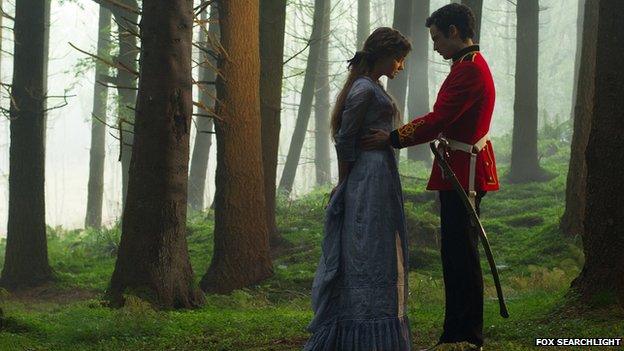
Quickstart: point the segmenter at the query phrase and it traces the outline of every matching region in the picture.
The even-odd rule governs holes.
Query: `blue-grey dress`
[[[392,149],[365,151],[358,147],[360,139],[371,128],[392,130],[395,111],[392,101],[380,85],[367,77],[359,77],[354,82],[346,99],[340,128],[336,136],[336,149],[339,160],[354,162],[348,177],[337,189],[326,210],[321,256],[312,287],[312,305],[315,315],[308,328],[312,335],[303,348],[307,351],[318,350],[400,351],[410,350],[410,336],[406,305],[408,289],[407,243],[401,186],[395,157]]]

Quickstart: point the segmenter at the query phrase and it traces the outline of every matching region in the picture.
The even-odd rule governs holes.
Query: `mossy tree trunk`
[[[7,239],[4,265],[0,279],[0,285],[11,290],[26,287],[36,286],[52,279],[52,271],[48,262],[45,216],[45,150],[47,73],[49,18],[50,4],[48,0],[21,0],[16,3],[14,29],[13,77],[11,89],[10,124],[9,199]]]
[[[624,2],[617,0],[588,0],[586,10],[589,16],[593,10],[592,5],[598,4],[598,16],[596,40],[596,59],[593,79],[595,88],[587,147],[585,153],[587,168],[585,227],[582,237],[585,256],[585,263],[580,275],[572,282],[572,288],[587,304],[610,302],[609,297],[618,295],[624,307],[624,227],[624,188],[621,183],[624,172],[624,140],[621,136],[624,117],[624,87],[621,83],[624,79],[624,67],[619,63],[624,45],[624,28],[621,24],[621,13],[624,13]]]
[[[592,113],[594,106],[596,58],[597,23],[598,17],[596,0],[591,0],[587,2],[587,8],[584,12],[585,24],[582,33],[582,53],[578,76],[578,88],[575,101],[574,123],[569,166],[568,170],[566,190],[565,211],[561,219],[560,230],[567,236],[582,235],[584,231],[583,222],[585,213],[587,169],[585,154],[590,129]]]
[[[141,48],[139,90],[136,107],[134,144],[130,167],[127,198],[124,208],[121,239],[118,256],[108,292],[108,297],[114,305],[123,304],[123,293],[134,293],[161,308],[187,308],[199,306],[203,301],[203,295],[193,282],[194,278],[188,254],[186,238],[187,187],[188,175],[189,141],[192,107],[191,52],[192,45],[193,5],[192,0],[156,0],[143,3],[141,22]]]

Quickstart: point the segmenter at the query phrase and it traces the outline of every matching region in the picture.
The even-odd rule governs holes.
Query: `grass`
[[[118,310],[104,307],[100,300],[112,273],[120,234],[118,226],[100,231],[48,228],[49,257],[57,278],[54,283],[25,292],[11,293],[1,290],[0,301],[5,317],[0,335],[0,350],[300,350],[308,335],[305,329],[311,318],[309,292],[319,256],[324,205],[329,188],[320,188],[298,200],[279,199],[278,222],[282,234],[292,245],[273,260],[275,275],[259,285],[236,291],[229,295],[208,295],[204,306],[195,310],[156,312],[145,302],[130,296],[128,305]],[[562,215],[567,164],[567,148],[560,146],[542,158],[542,165],[556,177],[547,182],[517,185],[503,184],[501,191],[490,193],[483,200],[482,217],[498,264],[511,317],[506,320],[499,317],[495,291],[484,258],[485,296],[485,333],[487,350],[532,350],[535,337],[622,337],[624,333],[624,311],[609,305],[583,314],[564,309],[569,284],[582,268],[583,256],[580,239],[563,237],[558,231],[558,219]],[[408,308],[416,348],[432,345],[440,335],[443,316],[444,294],[436,237],[439,233],[439,222],[433,194],[423,191],[429,169],[428,165],[403,161],[401,165],[408,223],[413,243],[410,252],[410,295]],[[212,237],[213,223],[212,213],[191,213],[188,219],[188,243],[193,268],[198,281],[208,267],[213,247]],[[579,350],[587,348],[559,347],[555,350]],[[503,158],[499,173],[508,171]],[[5,241],[0,241],[0,252],[4,253]]]

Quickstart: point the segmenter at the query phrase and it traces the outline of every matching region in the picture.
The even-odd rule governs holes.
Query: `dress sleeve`
[[[338,160],[350,162],[355,161],[356,157],[356,149],[358,141],[358,137],[361,129],[364,118],[374,96],[374,88],[371,83],[365,80],[356,80],[347,96],[342,114],[340,127],[335,136],[335,144]]]
[[[392,145],[396,148],[400,148],[423,143],[433,140],[449,125],[455,121],[462,115],[480,98],[483,93],[483,81],[479,69],[473,65],[466,65],[462,67],[458,67],[455,73],[449,76],[447,86],[444,90],[440,91],[438,95],[432,111],[424,116],[417,118],[395,130],[391,132],[390,139]]]

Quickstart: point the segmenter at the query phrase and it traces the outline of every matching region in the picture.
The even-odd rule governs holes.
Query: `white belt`
[[[475,185],[476,169],[476,162],[478,153],[486,146],[489,139],[489,135],[487,133],[473,145],[446,138],[447,146],[452,149],[466,152],[471,154],[470,155],[469,182],[468,183],[468,196],[472,205],[476,210],[476,205],[475,201],[476,197]]]

